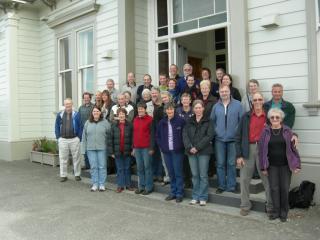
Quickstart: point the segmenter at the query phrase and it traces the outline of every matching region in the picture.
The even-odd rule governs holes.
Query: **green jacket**
[[[287,126],[292,129],[294,124],[295,118],[295,112],[296,112],[295,108],[292,103],[289,102],[282,99],[282,103],[281,110],[285,113],[285,117],[283,123]],[[264,104],[264,109],[267,114],[270,109],[271,109],[272,105],[272,99]]]

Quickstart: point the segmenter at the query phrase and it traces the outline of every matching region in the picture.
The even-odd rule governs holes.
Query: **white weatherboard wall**
[[[31,140],[41,136],[40,101],[40,86],[39,88],[40,81],[39,42],[39,20],[35,11],[28,11],[24,10],[19,12],[18,44],[18,64],[17,68],[18,80],[18,102],[19,116],[20,136],[20,140],[25,139]]]
[[[97,90],[101,90],[105,89],[105,84],[107,79],[112,78],[115,82],[116,88],[119,88],[119,67],[121,67],[119,63],[118,25],[118,0],[98,0],[97,2],[100,6],[96,19],[96,30],[95,34],[96,38],[96,76],[97,84],[96,86]],[[112,50],[112,58],[109,59],[103,58],[107,50]]]
[[[53,30],[48,27],[46,23],[40,21],[39,27],[40,31],[39,36],[40,41],[39,46],[40,72],[40,81],[39,85],[40,91],[40,105],[41,111],[40,115],[41,123],[41,136],[45,136],[51,138],[55,138],[54,133],[55,114],[54,113],[56,110],[56,102],[58,94],[56,89],[55,68],[55,36]]]
[[[286,1],[276,0],[248,0],[248,13],[249,67],[250,78],[254,78],[259,80],[263,92],[269,99],[272,84],[277,83],[281,83],[284,87],[284,98],[293,103],[296,109],[296,118],[294,126],[294,130],[299,136],[300,145],[299,149],[302,159],[302,171],[300,175],[293,177],[293,185],[297,185],[301,181],[307,179],[315,182],[320,187],[320,180],[318,176],[320,168],[320,116],[309,116],[307,111],[302,105],[308,101],[308,60],[307,53],[306,22],[305,1],[297,0],[290,0]],[[279,27],[272,29],[265,29],[260,26],[260,17],[274,13],[279,13]],[[320,190],[316,191],[316,201],[320,202]]]
[[[0,141],[4,140],[4,141],[8,140],[8,116],[6,113],[8,109],[7,110],[8,102],[8,89],[7,68],[7,49],[6,45],[5,26],[6,22],[5,21],[5,17],[3,16],[4,17],[0,17]]]
[[[148,23],[147,19],[148,15],[148,0],[135,0],[134,2],[135,36],[135,63],[136,67],[135,70],[136,76],[136,80],[140,85],[143,81],[143,75],[149,72],[148,62]],[[152,76],[154,84],[158,76]]]

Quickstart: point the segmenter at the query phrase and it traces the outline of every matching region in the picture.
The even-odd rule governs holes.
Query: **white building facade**
[[[235,85],[244,94],[247,80],[253,78],[259,81],[264,95],[269,99],[272,84],[281,83],[284,87],[284,98],[294,104],[296,111],[294,130],[299,136],[299,149],[302,159],[303,170],[300,175],[292,177],[294,186],[305,179],[315,182],[320,186],[320,120],[319,112],[320,102],[319,66],[320,62],[319,7],[318,0],[205,0],[199,1],[181,0],[62,0],[53,1],[31,0],[24,4],[9,4],[0,6],[3,10],[0,14],[0,159],[7,160],[28,159],[32,140],[45,136],[53,139],[55,114],[60,108],[65,97],[72,97],[77,108],[81,103],[82,91],[104,90],[106,79],[113,78],[118,89],[125,83],[127,72],[131,71],[135,72],[137,81],[141,83],[143,74],[150,73],[156,85],[158,72],[168,71],[169,64],[175,63],[181,68],[184,62],[189,62],[195,67],[195,74],[202,67],[208,67],[214,72],[215,67],[223,67],[234,76]],[[316,191],[316,201],[320,203],[320,190]]]

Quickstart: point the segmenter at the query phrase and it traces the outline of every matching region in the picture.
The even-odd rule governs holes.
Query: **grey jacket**
[[[110,136],[110,129],[111,131],[110,123],[106,120],[104,119],[96,123],[88,121],[85,123],[82,135],[81,152],[83,154],[84,154],[89,150],[107,150],[108,139]]]

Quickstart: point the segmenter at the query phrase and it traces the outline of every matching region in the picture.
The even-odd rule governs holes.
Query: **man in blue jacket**
[[[69,151],[71,151],[73,161],[74,173],[76,182],[81,180],[80,173],[81,175],[80,158],[80,141],[82,133],[80,118],[78,112],[73,111],[73,104],[72,99],[68,98],[64,100],[64,105],[65,109],[57,114],[55,125],[55,134],[58,141],[59,150],[60,172],[60,181],[64,183],[67,179],[67,166],[69,155]]]
[[[217,162],[217,166],[218,188],[215,192],[219,194],[224,191],[235,192],[236,190],[236,159],[235,138],[237,130],[238,125],[243,114],[242,104],[237,100],[233,99],[230,94],[230,90],[229,86],[221,86],[219,90],[220,99],[214,106],[211,113],[211,118],[213,122],[215,133],[215,151]]]

